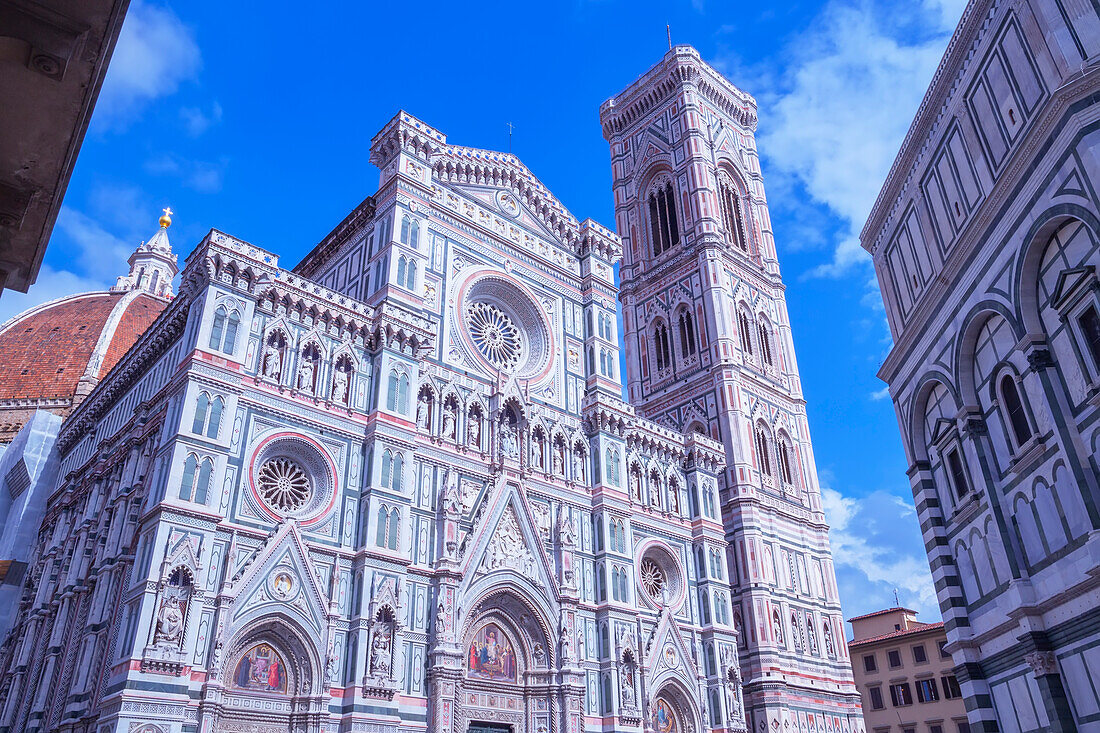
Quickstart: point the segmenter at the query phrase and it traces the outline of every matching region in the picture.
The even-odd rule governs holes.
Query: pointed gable
[[[231,585],[230,594],[234,598],[229,622],[237,629],[256,616],[281,611],[294,618],[306,628],[321,634],[327,623],[327,615],[330,604],[322,580],[318,577],[296,522],[290,521],[280,526],[268,542],[257,551]]]

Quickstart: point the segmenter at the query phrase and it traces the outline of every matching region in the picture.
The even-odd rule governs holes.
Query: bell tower
[[[600,107],[603,133],[610,144],[617,229],[623,241],[620,298],[623,308],[628,398],[642,415],[683,433],[702,432],[723,443],[728,461],[721,488],[721,516],[727,542],[735,625],[738,629],[745,709],[750,731],[818,730],[863,731],[863,720],[846,647],[843,620],[780,273],[755,142],[756,102],[704,62],[694,47],[676,46],[639,79]]]

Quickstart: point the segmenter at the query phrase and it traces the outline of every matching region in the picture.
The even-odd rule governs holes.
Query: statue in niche
[[[389,628],[376,630],[373,638],[371,650],[371,670],[372,674],[383,677],[389,677],[390,673],[390,664],[391,656],[390,652],[391,642],[391,633]]]
[[[574,641],[572,631],[567,622],[563,621],[561,628],[561,636],[560,640],[562,661],[571,661],[574,659],[573,655]]]
[[[574,464],[573,469],[575,481],[582,482],[586,481],[584,455],[583,451],[578,450],[574,450]]]
[[[561,509],[559,516],[559,535],[562,547],[567,548],[575,547],[576,543],[576,525],[570,517],[567,510]]]
[[[554,474],[559,475],[564,475],[564,457],[563,459],[564,446],[556,443],[552,452],[552,469]]]
[[[298,376],[298,389],[307,392],[312,392],[314,383],[315,365],[313,359],[307,354],[300,365]]]
[[[180,599],[173,596],[166,596],[163,600],[157,619],[154,640],[154,644],[178,644],[182,638],[183,626],[183,614]]]
[[[633,470],[631,472],[631,489],[634,499],[640,503],[642,500],[642,488],[641,475],[639,471]]]
[[[428,419],[428,411],[429,399],[426,394],[421,394],[417,402],[416,423],[418,429],[423,430],[427,429]]]
[[[545,651],[540,643],[535,643],[533,650],[533,656],[536,667],[544,667],[546,663],[546,655]]]
[[[273,379],[279,379],[281,371],[281,354],[279,348],[270,339],[265,348],[263,366],[263,376]]]
[[[635,709],[637,704],[633,669],[628,663],[624,662],[621,666],[621,703],[623,708],[628,709]]]
[[[340,403],[347,403],[349,380],[348,373],[338,367],[334,374],[333,380],[332,397],[333,401]]]
[[[518,451],[518,445],[516,432],[513,427],[503,423],[501,433],[501,449],[504,456],[512,459],[516,458]]]
[[[679,514],[678,488],[670,485],[668,496],[669,511],[673,514]]]
[[[452,470],[447,474],[443,500],[444,510],[445,514],[449,516],[459,516],[461,509],[461,505],[457,483],[457,476],[456,472]]]
[[[536,436],[536,438],[531,441],[531,462],[534,467],[540,470],[544,469],[543,442],[541,436]]]
[[[451,440],[456,440],[456,408],[454,402],[449,400],[444,407],[442,422],[442,434],[444,438]]]
[[[475,411],[471,411],[468,418],[467,433],[467,444],[471,447],[476,448],[480,448],[481,423],[480,414]]]

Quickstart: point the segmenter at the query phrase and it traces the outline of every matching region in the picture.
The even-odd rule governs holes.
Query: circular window
[[[455,311],[462,340],[468,353],[495,371],[508,372],[522,378],[542,378],[550,368],[555,346],[550,322],[544,309],[526,289],[506,273],[491,271],[483,271],[473,275],[459,287]]]
[[[641,576],[641,581],[644,589],[651,598],[658,599],[662,599],[667,586],[667,580],[664,572],[657,563],[653,559],[647,558],[642,561],[640,566]]]
[[[483,302],[472,303],[467,310],[466,325],[472,339],[480,354],[500,371],[509,371],[515,368],[521,355],[522,345],[519,329],[508,315],[492,304]]]
[[[306,524],[320,520],[333,506],[335,494],[335,467],[329,455],[315,441],[303,435],[282,433],[266,437],[257,447],[250,464],[249,477],[252,493],[260,507],[274,519],[292,517]]]
[[[669,548],[662,543],[654,542],[641,550],[638,561],[637,570],[638,581],[645,596],[654,604],[660,607],[675,609],[682,605],[686,596],[685,578],[680,568],[680,564]]]
[[[303,469],[293,460],[281,457],[267,460],[259,469],[257,482],[260,494],[268,504],[277,510],[284,512],[296,510],[305,504],[312,494],[311,482]]]

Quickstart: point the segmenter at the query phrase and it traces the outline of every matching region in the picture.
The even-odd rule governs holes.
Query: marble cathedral
[[[273,253],[213,229],[184,262],[177,296],[60,427],[58,487],[48,501],[12,631],[1,650],[0,731],[180,731],[553,732],[609,731],[862,733],[794,354],[754,142],[755,102],[681,45],[600,111],[611,150],[618,235],[590,219],[578,221],[514,155],[453,145],[443,133],[401,111],[370,142],[380,186],[292,270]],[[629,403],[622,400],[616,298],[622,303]]]

